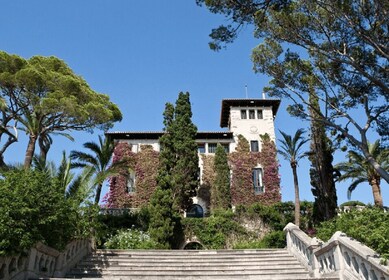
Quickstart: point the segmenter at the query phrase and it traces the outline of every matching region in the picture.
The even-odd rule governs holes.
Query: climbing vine
[[[118,176],[110,178],[110,189],[107,200],[107,207],[112,208],[136,208],[147,205],[156,188],[156,181],[157,169],[159,162],[158,157],[159,153],[153,150],[152,146],[148,145],[140,145],[140,152],[136,153],[132,152],[129,144],[120,141],[115,148],[113,161],[117,161],[125,157],[132,159],[129,170],[123,172]],[[128,193],[127,188],[127,182],[130,172],[135,172],[135,192],[131,193]]]
[[[280,189],[280,179],[278,171],[279,165],[276,156],[276,148],[274,143],[267,134],[261,136],[262,144],[261,152],[250,152],[249,142],[241,135],[238,136],[238,142],[236,150],[229,155],[229,165],[232,172],[231,186],[232,205],[250,205],[256,202],[260,202],[266,205],[273,204],[281,200]],[[203,167],[203,172],[202,177],[203,185],[209,186],[210,190],[213,187],[215,179],[214,160],[214,155],[202,155]],[[257,195],[254,191],[252,177],[252,169],[258,166],[262,166],[264,172],[263,179],[263,183],[265,187],[265,192]]]
[[[228,159],[229,165],[232,172],[231,183],[231,196],[233,205],[250,205],[257,202],[267,205],[271,205],[281,200],[280,189],[279,164],[276,158],[276,148],[274,143],[267,134],[261,136],[262,145],[261,152],[250,152],[249,143],[243,136],[239,136],[236,150],[228,155]],[[152,146],[148,145],[142,145],[140,153],[133,153],[129,144],[120,141],[115,148],[115,154],[113,160],[116,161],[126,157],[132,159],[130,169],[123,172],[119,176],[111,178],[110,183],[110,190],[106,199],[108,208],[135,208],[147,205],[156,188],[157,167],[159,164],[159,153],[153,150]],[[214,155],[201,155],[202,165],[202,183],[198,191],[198,197],[204,201],[206,205],[210,206],[210,196],[211,190],[215,183],[215,178]],[[260,194],[255,194],[253,186],[252,175],[252,169],[258,166],[263,167],[263,183],[265,187],[265,192]],[[131,171],[135,173],[135,187],[136,191],[133,193],[127,193],[127,179]]]

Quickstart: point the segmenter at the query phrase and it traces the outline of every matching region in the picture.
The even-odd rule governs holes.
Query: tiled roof
[[[273,116],[275,116],[278,110],[280,103],[280,99],[252,99],[248,98],[246,99],[224,99],[222,100],[222,104],[220,122],[220,126],[223,127],[228,127],[228,123],[230,114],[230,107],[234,106],[241,107],[249,107],[253,106],[258,107],[265,107],[272,106]]]
[[[163,135],[165,133],[162,131],[115,131],[111,132],[108,132],[104,134],[114,139],[157,139]],[[224,131],[199,131],[196,136],[196,139],[230,139],[234,136],[232,132]]]

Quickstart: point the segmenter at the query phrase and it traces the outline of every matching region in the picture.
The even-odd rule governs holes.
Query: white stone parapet
[[[287,249],[293,255],[309,270],[312,276],[319,278],[338,278],[341,280],[355,280],[359,279],[368,280],[389,280],[389,266],[381,264],[381,260],[379,256],[375,251],[355,240],[347,236],[341,232],[336,232],[329,241],[324,243],[315,238],[311,238],[295,225],[290,223],[284,228],[287,238]]]
[[[53,277],[63,277],[67,271],[83,258],[95,249],[94,241],[91,239],[83,239],[81,240],[75,240],[69,243],[62,252],[58,251],[39,242],[26,253],[13,256],[0,257],[0,280],[16,280],[33,279]]]

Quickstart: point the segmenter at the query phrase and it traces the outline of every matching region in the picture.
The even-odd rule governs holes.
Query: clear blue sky
[[[245,98],[245,85],[248,85],[248,97],[261,98],[262,88],[267,85],[269,78],[254,74],[250,57],[251,50],[260,42],[253,38],[252,31],[248,28],[242,32],[240,37],[224,51],[217,53],[213,52],[208,48],[209,34],[211,29],[225,22],[224,18],[210,13],[204,8],[197,7],[194,0],[145,1],[123,0],[55,0],[38,0],[34,1],[10,0],[1,0],[2,15],[0,19],[0,50],[27,58],[35,55],[54,56],[61,58],[79,75],[83,77],[95,91],[108,94],[113,102],[118,104],[123,114],[123,121],[115,125],[113,130],[150,131],[162,129],[162,114],[165,102],[174,102],[180,91],[189,91],[191,95],[193,120],[200,130],[221,130],[219,124],[221,100],[225,98]],[[94,135],[82,132],[72,134],[77,140],[73,143],[65,138],[56,138],[49,156],[51,160],[59,161],[62,150],[82,149],[82,144],[87,141],[96,141],[101,131],[95,131]],[[276,128],[292,135],[299,127],[307,127],[307,123],[290,117],[285,110],[288,101],[283,101],[276,119]],[[282,196],[285,201],[294,199],[292,173],[288,163],[281,159]],[[301,161],[298,172],[300,181],[301,199],[313,200],[309,183],[309,165],[307,161]],[[25,140],[22,136],[20,142],[14,145],[6,155],[6,162],[22,162],[26,145]],[[370,186],[365,185],[358,188],[352,195],[352,199],[369,203],[373,202]],[[346,201],[347,184],[342,184],[338,187],[338,203]],[[389,189],[386,183],[382,182],[384,204],[388,205]],[[338,154],[335,161],[344,160],[344,154]]]

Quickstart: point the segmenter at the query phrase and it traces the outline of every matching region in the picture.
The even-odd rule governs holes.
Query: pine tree
[[[226,209],[231,208],[230,180],[230,168],[229,170],[227,155],[224,148],[218,143],[214,159],[214,164],[216,176],[213,188],[211,190],[211,209]]]

